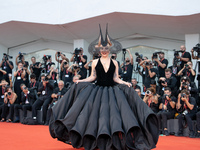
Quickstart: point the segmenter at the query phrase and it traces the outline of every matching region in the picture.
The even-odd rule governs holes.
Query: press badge
[[[4,97],[4,95],[1,95],[2,100]]]
[[[42,95],[45,95],[46,92],[44,91],[42,91]]]
[[[21,77],[17,77],[17,80],[21,80]]]
[[[82,62],[79,62],[79,66],[82,66]]]
[[[6,69],[8,67],[5,66],[2,68]]]
[[[66,78],[70,77],[68,76],[70,75],[65,75]]]
[[[124,71],[124,74],[127,74],[127,71]]]

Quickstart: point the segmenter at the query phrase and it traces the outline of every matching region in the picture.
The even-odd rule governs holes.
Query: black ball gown
[[[157,117],[153,112],[142,100],[137,94],[132,87],[128,87],[127,85],[115,84],[113,80],[113,76],[115,71],[115,66],[112,60],[110,60],[110,67],[106,73],[100,60],[100,58],[95,68],[97,73],[97,81],[96,85],[88,82],[81,82],[77,84],[73,84],[71,88],[67,92],[55,105],[52,109],[52,114],[49,126],[50,133],[52,137],[71,145],[75,148],[79,148],[83,147],[87,150],[97,149],[104,150],[114,149],[121,150],[129,149],[136,150],[134,149],[145,150],[155,148],[159,137],[159,129]]]

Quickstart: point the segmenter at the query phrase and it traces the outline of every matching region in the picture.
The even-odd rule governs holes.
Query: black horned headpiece
[[[102,46],[106,46],[109,45],[110,47],[111,54],[112,53],[117,53],[121,51],[122,49],[122,45],[117,41],[111,38],[108,33],[108,23],[106,26],[105,40],[104,40],[101,28],[101,26],[99,23],[100,34],[99,32],[99,37],[89,45],[88,50],[90,54],[97,54],[99,52],[99,48],[102,44]]]

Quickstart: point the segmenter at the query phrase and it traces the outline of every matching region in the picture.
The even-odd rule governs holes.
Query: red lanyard
[[[127,71],[127,64],[125,67],[125,71]]]
[[[18,76],[21,76],[21,71],[22,70],[18,71]]]
[[[3,96],[5,92],[5,88],[4,90],[2,86],[2,94]]]
[[[189,77],[190,76],[190,72],[187,72],[187,76]]]
[[[79,56],[79,61],[82,62],[80,57]]]
[[[36,82],[34,82],[33,84],[32,82],[32,87],[35,87]]]
[[[68,70],[66,68],[66,74],[68,74]]]
[[[184,108],[187,109],[187,106],[185,102],[184,104]],[[187,101],[189,100],[188,98]]]
[[[150,108],[151,101],[152,103],[152,98],[150,98],[150,102],[148,99],[148,105]]]
[[[55,73],[52,74],[52,79],[54,80],[55,77]]]
[[[186,53],[185,52],[181,54],[183,55],[182,56]]]
[[[166,107],[169,101],[167,100],[165,100],[165,105]]]

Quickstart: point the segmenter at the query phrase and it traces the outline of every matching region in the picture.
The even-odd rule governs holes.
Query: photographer
[[[1,122],[4,122],[6,118],[8,112],[9,112],[8,119],[6,122],[11,122],[13,118],[14,110],[14,104],[17,98],[16,92],[15,94],[9,86],[7,89],[7,92],[4,93],[4,102],[2,110],[2,117]]]
[[[172,70],[168,68],[169,69],[165,69],[165,76],[160,78],[159,79],[158,83],[160,84],[159,89],[159,95],[163,96],[162,95],[164,94],[162,94],[164,89],[167,87],[169,87],[171,89],[173,97],[174,96],[178,95],[177,94],[177,84],[176,86],[177,81],[175,77],[172,76]]]
[[[39,82],[37,81],[36,80],[36,75],[35,74],[31,74],[30,77],[30,83],[28,84],[28,88],[32,88],[35,87],[36,89],[37,92],[39,86]]]
[[[125,61],[125,65],[123,62],[121,65],[123,72],[122,76],[123,80],[123,81],[130,82],[131,82],[133,69],[133,57],[129,49],[123,49],[124,51],[129,53],[130,58],[129,60],[129,57],[126,57]]]
[[[52,61],[51,55],[45,55],[43,58],[43,60],[46,62],[44,62],[46,65],[46,73],[49,73],[51,70],[51,66],[56,64],[53,62]]]
[[[146,92],[145,93],[145,97],[144,95],[143,101],[151,108],[154,113],[157,113],[158,111],[158,97],[156,95],[155,89],[153,88],[148,88]]]
[[[198,95],[198,90],[195,83],[190,81],[189,77],[185,76],[184,75],[181,79],[181,82],[178,92],[180,92],[184,89],[188,90],[192,98],[193,96],[196,100],[196,103],[199,104]]]
[[[5,77],[7,74],[7,72],[1,69],[0,70],[0,81],[3,79],[5,79]]]
[[[32,75],[33,73],[37,76],[36,77],[37,82],[39,79],[40,73],[42,69],[41,67],[41,63],[40,62],[36,62],[36,58],[33,56],[31,57],[32,65],[31,63],[30,68]]]
[[[69,63],[69,59],[67,58],[66,58],[65,54],[64,54],[60,52],[56,52],[55,55],[55,59],[58,63],[58,68],[60,63],[61,65],[64,60]],[[60,79],[62,79],[62,76],[63,72],[61,66],[60,67],[60,71],[59,69],[60,73],[59,71],[60,75]],[[60,60],[60,58],[61,58],[61,59]]]
[[[189,52],[186,52],[186,49],[184,45],[182,45],[180,46],[180,50],[182,53],[181,57],[180,55],[179,55],[175,57],[181,61],[180,67],[181,65],[181,68],[183,68],[185,64],[189,61],[191,61],[191,56]]]
[[[2,68],[2,70],[6,71],[6,73],[8,74],[4,75],[4,79],[8,82],[9,82],[9,75],[12,75],[12,70],[14,67],[13,66],[13,62],[8,60],[10,59],[9,58],[13,59],[12,58],[12,56],[10,56],[4,53],[3,56],[2,60],[0,64],[0,68]]]
[[[81,79],[81,75],[79,74],[80,70],[80,69],[78,64],[72,64],[68,69],[68,71],[72,73],[73,78],[73,82],[77,82],[75,81]]]
[[[63,60],[60,67],[61,67],[62,75],[62,79],[64,82],[65,87],[68,88],[68,85],[69,87],[72,81],[72,72],[68,71],[69,66],[69,62],[68,62],[65,60]]]
[[[52,93],[51,97],[53,100],[51,104],[48,109],[47,114],[47,116],[45,124],[46,125],[50,124],[49,123],[50,118],[51,114],[51,109],[55,104],[58,100],[60,100],[67,91],[68,90],[64,87],[64,83],[61,79],[58,84],[58,87],[54,89],[53,93]]]
[[[143,67],[145,71],[144,76],[144,91],[146,91],[146,89],[150,87],[151,80],[155,80],[156,76],[156,75],[158,72],[159,71],[155,68],[153,68],[153,65],[151,61],[147,59],[144,60],[140,62],[140,66],[141,66]]]
[[[35,101],[35,100],[34,96],[35,98],[34,92],[28,89],[25,85],[21,85],[22,88],[21,99],[22,97],[21,102],[23,103],[18,104],[14,104],[14,110],[15,118],[14,123],[21,121],[18,119],[20,119],[19,116],[19,109],[22,109],[23,111],[23,117],[26,118],[27,116],[27,110],[31,110],[32,106]]]
[[[180,64],[179,66],[177,61],[176,63],[174,59],[175,59],[174,57],[173,61],[173,65],[169,67],[168,68],[172,70],[172,76],[176,78],[177,82],[177,87],[181,86],[180,85],[180,75],[179,77],[178,73],[181,69]]]
[[[38,98],[34,103],[32,106],[32,115],[33,119],[35,119],[36,121],[37,117],[36,119],[37,114],[37,110],[40,110],[42,105],[42,112],[43,116],[42,114],[43,121],[46,121],[46,116],[49,104],[51,103],[52,99],[51,100],[51,95],[53,91],[54,85],[53,81],[49,80],[47,76],[44,74],[41,75],[41,81],[43,81],[39,83],[38,92],[41,92],[40,96]]]
[[[154,53],[152,57],[152,60],[156,62],[157,62],[158,70],[158,77],[161,78],[159,77],[164,77],[165,75],[165,69],[166,69],[168,64],[168,60],[164,58],[164,52],[160,52],[158,53],[159,55],[160,60],[158,60],[157,55],[157,53]]]
[[[23,70],[25,70],[25,75],[23,79],[24,84],[25,84],[27,87],[29,83],[29,79],[30,71],[28,70],[28,66],[24,65],[23,66]]]
[[[53,64],[50,69],[50,72],[48,78],[54,82],[54,87],[55,87],[59,86],[57,84],[58,77],[59,79],[58,71]]]
[[[119,69],[118,68],[118,73],[121,78],[122,70],[120,66],[120,62],[115,59],[117,59],[117,53],[112,53],[111,55],[111,59],[116,60],[117,61]]]
[[[21,100],[21,93],[22,91],[20,87],[21,84],[25,82],[23,80],[24,78],[26,73],[24,69],[23,70],[23,66],[22,62],[18,62],[17,71],[14,72],[15,81],[14,82],[14,90],[17,95],[18,98],[16,102],[18,104],[20,104]]]
[[[179,93],[178,97],[178,101],[176,107],[177,110],[180,114],[176,117],[178,118],[179,130],[177,134],[177,136],[183,136],[183,120],[186,120],[188,126],[190,131],[189,137],[193,138],[194,137],[194,133],[192,119],[195,119],[196,111],[196,102],[194,98],[190,96],[189,97],[189,92],[185,89],[180,92],[182,93]]]
[[[80,79],[83,79],[87,77],[87,71],[84,67],[84,66],[87,62],[87,56],[85,55],[83,55],[83,48],[77,49],[79,48],[76,48],[70,60],[70,62],[74,62],[74,63],[78,64],[78,65],[80,69],[80,73],[79,73],[81,77]]]
[[[194,81],[196,75],[196,71],[192,69],[193,66],[191,61],[188,61],[184,66],[178,73],[179,76],[188,76],[190,78],[191,82],[195,82]]]
[[[173,119],[176,112],[175,106],[176,102],[176,98],[175,97],[171,95],[171,89],[168,87],[167,86],[164,90],[164,94],[161,100],[161,102],[159,106],[159,109],[162,111],[159,111],[157,115],[160,126],[160,133],[162,133],[167,136],[169,135],[169,133],[167,127],[167,120],[169,119]]]
[[[135,93],[136,91],[138,95],[142,100],[144,97],[144,95],[141,95],[141,89],[140,88],[136,88],[135,91]]]

